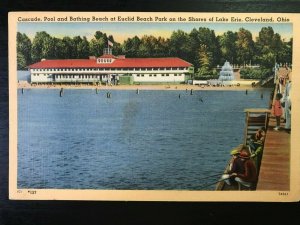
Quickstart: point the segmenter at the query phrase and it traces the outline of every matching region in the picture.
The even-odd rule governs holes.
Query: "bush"
[[[244,79],[263,79],[271,75],[272,75],[272,69],[262,68],[242,68],[240,71],[241,78]]]
[[[201,68],[197,71],[199,72],[197,74],[196,72],[194,76],[195,80],[204,80],[217,79],[219,78],[219,74],[216,69],[210,70],[206,68]]]

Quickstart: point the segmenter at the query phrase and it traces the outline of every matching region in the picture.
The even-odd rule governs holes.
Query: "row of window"
[[[83,78],[81,79],[86,78],[100,78],[102,76],[102,78],[105,78],[110,76],[108,75],[57,75],[54,77],[59,78],[79,78],[79,79]],[[48,76],[48,74],[31,74],[34,76]]]
[[[98,60],[97,58],[97,63],[111,63],[114,61],[110,58],[99,58]]]
[[[54,77],[56,77],[56,79],[59,78],[70,78],[85,79],[91,79],[89,78],[96,79],[94,78],[100,79],[101,76],[99,75],[59,75]],[[106,75],[105,75],[101,77],[106,77]]]
[[[78,79],[85,78],[100,78],[102,76],[102,78],[105,78],[110,76],[108,75],[83,75],[69,74],[67,75],[55,75],[56,78],[80,78]],[[136,74],[137,77],[147,77],[147,76],[151,77],[155,77],[159,76],[164,77],[169,77],[170,75],[171,74],[140,74]],[[35,76],[47,76],[50,74],[38,74],[37,75],[36,73],[31,75]],[[182,74],[172,74],[171,75],[178,76],[182,76]]]
[[[150,75],[146,74],[138,74],[135,76],[139,77],[143,77],[147,76],[151,77],[155,77],[159,76],[164,77],[168,77],[171,75],[169,74],[148,74]],[[182,74],[174,74],[174,76],[182,76]]]
[[[165,70],[180,70],[184,69],[186,70],[189,68],[187,67],[182,68],[180,67],[167,67],[165,68],[117,68],[92,68],[84,69],[74,68],[68,69],[64,68],[60,69],[61,68],[49,69],[32,69],[33,72],[53,71],[113,71],[117,70],[130,71],[148,71]]]

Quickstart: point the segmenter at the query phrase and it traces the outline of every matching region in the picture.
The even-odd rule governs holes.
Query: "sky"
[[[120,22],[116,23],[90,23],[86,22],[74,23],[62,23],[64,22],[56,23],[43,22],[37,23],[23,22],[18,24],[18,31],[27,35],[32,40],[37,32],[45,31],[52,36],[59,38],[66,36],[72,37],[77,36],[86,36],[89,41],[98,30],[109,35],[113,35],[115,41],[121,43],[128,38],[131,38],[135,36],[141,37],[144,35],[152,35],[157,37],[159,36],[169,38],[174,30],[182,30],[188,33],[194,28],[205,27],[215,31],[215,35],[221,35],[225,32],[230,31],[236,32],[242,27],[252,32],[254,41],[262,27],[266,27],[271,26],[275,33],[279,33],[284,40],[287,41],[292,37],[292,23],[219,23],[154,23],[137,23],[133,22],[129,23],[124,23]]]

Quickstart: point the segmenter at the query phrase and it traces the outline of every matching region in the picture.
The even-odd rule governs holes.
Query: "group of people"
[[[276,94],[274,103],[272,105],[272,114],[275,116],[276,120],[276,125],[274,128],[275,131],[278,131],[280,128],[281,119],[283,116],[285,123],[285,127],[284,127],[287,132],[290,133],[291,127],[291,86],[292,88],[291,80],[289,80],[285,82],[284,87],[284,91],[283,88],[278,88],[279,92],[277,93]],[[282,87],[283,85],[280,81],[278,86]]]
[[[230,153],[232,157],[226,173],[222,175],[222,180],[228,185],[238,184],[239,189],[243,189],[243,187],[250,189],[255,189],[259,172],[262,156],[264,143],[266,134],[266,130],[263,126],[262,128],[258,129],[255,134],[251,135],[248,145],[244,145],[239,149],[233,149]],[[291,128],[291,81],[288,77],[292,75],[289,70],[286,79],[280,79],[279,82],[280,88],[278,88],[278,92],[276,93],[274,102],[272,95],[270,101],[271,99],[272,114],[276,119],[276,125],[273,130],[278,131],[280,128],[281,118],[283,117],[285,124],[284,128],[288,132],[290,132]]]
[[[256,167],[254,163],[251,159],[251,154],[250,156],[249,150],[247,146],[244,146],[240,151],[237,149],[233,149],[230,154],[232,155],[232,158],[227,173],[222,175],[222,179],[227,183],[225,184],[231,185],[235,182],[237,182],[239,186],[239,189],[243,189],[241,188],[244,187],[251,189],[255,189],[255,187],[257,180],[257,172]]]
[[[263,146],[266,134],[264,126],[256,131],[256,133],[252,135],[249,141],[249,145],[243,145],[241,149],[233,149],[230,153],[232,157],[228,168],[227,173],[222,175],[222,180],[224,180],[228,186],[234,183],[238,184],[239,189],[243,189],[244,186],[248,189],[254,190],[256,187],[256,185],[262,156]]]

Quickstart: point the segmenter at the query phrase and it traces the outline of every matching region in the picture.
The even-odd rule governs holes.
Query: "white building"
[[[111,48],[109,54],[105,54],[100,57],[91,57],[88,59],[70,59],[48,60],[43,59],[39,62],[29,66],[31,77],[31,83],[86,83],[109,82],[116,83],[120,76],[130,76],[133,78],[133,82],[143,83],[152,82],[171,82],[178,83],[185,82],[185,75],[189,72],[189,68],[192,67],[192,64],[176,57],[156,58],[127,58],[124,56],[115,56],[111,54]]]

